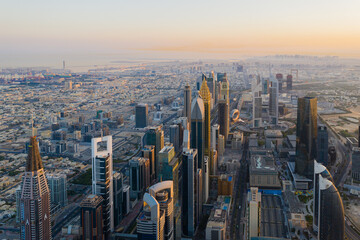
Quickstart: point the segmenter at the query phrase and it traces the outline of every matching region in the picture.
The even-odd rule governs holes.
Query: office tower
[[[206,203],[208,199],[209,195],[209,169],[210,157],[208,156],[204,156],[204,167],[202,168],[204,176],[203,187],[203,202]]]
[[[296,147],[296,160],[295,169],[298,174],[305,176],[310,179],[314,178],[313,177],[314,164],[313,161],[316,157],[316,153],[317,149],[316,147],[317,137],[317,98],[307,97],[298,99],[297,122]]]
[[[131,198],[140,198],[145,189],[150,186],[150,160],[146,158],[137,157],[133,157],[129,162],[130,174],[130,184],[131,190],[130,192]]]
[[[253,105],[253,117],[252,115],[253,126],[254,128],[258,128],[262,126],[262,88],[260,82],[260,78],[258,75],[254,80],[252,85]]]
[[[196,221],[196,225],[199,225],[202,215],[202,211],[203,197],[204,196],[203,191],[203,173],[202,169],[198,168],[196,173],[195,192],[195,212],[196,218],[195,216]]]
[[[178,125],[171,125],[170,128],[170,143],[172,143],[175,149],[176,154],[177,153],[181,151],[180,146],[180,126]]]
[[[68,201],[67,196],[67,178],[65,174],[49,174],[45,176],[47,177],[51,198],[51,203],[53,204],[57,204],[63,207],[67,205]]]
[[[249,238],[255,237],[259,236],[261,219],[261,194],[262,193],[258,192],[258,188],[252,187],[251,188],[249,194],[249,200],[248,198],[249,204],[249,221],[248,226],[249,224],[249,231],[248,229],[249,234]]]
[[[218,124],[214,124],[211,128],[211,148],[216,150],[217,148],[217,143],[218,137],[220,133],[220,126]]]
[[[228,140],[229,126],[229,82],[227,81],[226,74],[221,79],[219,100],[218,103],[218,123],[220,127],[220,132],[224,137],[226,142],[227,138]]]
[[[113,172],[112,149],[112,136],[107,136],[103,137],[97,138],[92,138],[91,144],[92,156],[92,194],[101,196],[104,200],[102,210],[103,208],[103,212],[104,230],[105,238],[109,237],[114,228],[114,217],[113,194]]]
[[[164,240],[165,216],[165,211],[160,208],[160,205],[156,198],[152,196],[148,193],[144,193],[143,203],[143,211],[139,215],[137,219],[137,234],[139,240]]]
[[[91,194],[84,198],[80,204],[81,210],[81,222],[82,240],[105,240],[104,232],[103,209],[103,203],[104,199],[100,196],[95,195]]]
[[[118,172],[114,172],[113,175],[113,192],[114,200],[113,198],[114,210],[114,227],[118,226],[123,216],[122,208],[123,202],[123,177],[122,173]]]
[[[210,73],[208,78],[206,78],[207,83],[211,96],[212,99],[216,98],[215,97],[215,88],[216,84],[215,80],[214,73],[212,70],[211,73]]]
[[[204,137],[205,135],[204,142],[204,155],[210,157],[211,133],[211,106],[210,107],[211,99],[211,95],[209,89],[205,80],[202,83],[200,90],[200,95],[204,105]]]
[[[170,145],[163,146],[165,147],[159,152],[160,169],[159,180],[159,181],[170,180],[171,180],[170,177],[172,174],[172,169],[169,168],[173,160],[177,160],[175,159],[174,159],[176,154],[175,151],[175,150],[171,143]]]
[[[162,129],[162,125],[161,125],[157,127],[152,127],[147,130],[145,137],[145,145],[151,145],[155,146],[155,178],[158,179],[159,169],[159,159],[158,154],[164,146],[164,132]]]
[[[269,92],[270,92],[269,101],[269,111],[270,123],[274,125],[277,125],[278,123],[278,103],[279,93],[278,86],[278,82],[276,79],[272,79],[270,83]]]
[[[50,200],[50,194],[45,174],[41,157],[39,151],[38,143],[35,137],[31,137],[30,142],[28,156],[26,162],[26,169],[23,177],[21,197],[20,199],[21,217],[21,239],[27,240],[52,239],[51,231]]]
[[[148,105],[146,104],[138,104],[136,107],[135,112],[135,116],[136,126],[134,127],[139,128],[143,128],[147,127],[148,123]]]
[[[328,165],[328,136],[327,127],[324,125],[320,125],[319,127],[318,125],[317,148],[317,162],[318,162],[326,166]]]
[[[358,133],[358,146],[360,149],[360,118],[359,120]]]
[[[150,169],[150,182],[152,182],[156,179],[155,176],[155,146],[151,145],[145,145],[142,151],[143,152],[142,155],[143,157],[149,159]]]
[[[223,135],[219,134],[218,139],[218,152],[221,157],[224,154],[225,150],[225,140]]]
[[[352,178],[357,181],[360,181],[360,149],[359,147],[357,148],[353,148],[352,151],[352,166],[351,170]]]
[[[227,210],[222,208],[213,208],[211,211],[206,228],[205,233],[205,240],[215,240],[213,239],[222,240],[226,240],[227,217]]]
[[[279,73],[276,74],[276,79],[278,82],[279,93],[280,91],[281,93],[283,86],[283,74]]]
[[[85,117],[86,116],[83,115],[79,116],[79,118],[78,122],[84,124],[85,122]]]
[[[191,237],[194,235],[196,227],[195,218],[196,217],[195,212],[195,187],[196,175],[198,167],[197,150],[195,149],[188,149],[183,152],[182,171],[183,176],[182,177],[182,189],[183,193],[181,197],[182,197],[182,207],[181,205],[182,212],[181,216],[182,226],[182,231],[185,236]]]
[[[21,219],[21,197],[22,189],[20,184],[16,189],[16,193],[15,191],[16,197],[16,222],[19,223],[20,223]]]
[[[160,210],[163,210],[165,214],[164,238],[166,240],[171,240],[175,239],[174,232],[174,200],[173,181],[162,181],[150,187],[149,190],[150,195],[156,199],[160,205]]]
[[[318,239],[323,240],[343,240],[345,232],[344,211],[342,200],[338,191],[334,184],[329,180],[319,175],[319,203],[318,226]]]
[[[292,75],[287,75],[287,79],[286,82],[287,86],[287,90],[292,90],[292,85],[293,79]]]
[[[122,212],[124,216],[128,214],[130,211],[130,186],[125,184],[124,183],[123,190],[123,194],[122,201],[123,199],[122,206]]]
[[[265,78],[262,78],[262,93],[266,95],[267,94],[269,93],[269,89],[270,83],[269,79]]]
[[[218,82],[222,82],[227,81],[227,77],[226,73],[217,73],[217,80]]]
[[[186,149],[190,149],[190,131],[186,129],[185,131],[184,129],[183,142],[183,151],[188,150]]]
[[[204,103],[200,96],[199,95],[193,100],[191,110],[192,108],[191,115],[191,126],[190,143],[190,147],[192,148],[196,148],[198,151],[198,167],[200,168],[202,167],[204,152],[204,120],[205,118]]]
[[[327,169],[324,165],[320,163],[315,160],[314,163],[314,191],[313,218],[313,229],[316,231],[318,231],[318,224],[319,204],[319,190],[320,184],[319,186],[320,176],[329,180],[333,182],[331,175]]]
[[[187,117],[190,124],[191,120],[191,90],[190,85],[187,84],[185,87],[184,94],[184,117]]]

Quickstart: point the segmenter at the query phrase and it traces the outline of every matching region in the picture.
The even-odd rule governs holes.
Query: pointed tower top
[[[43,168],[42,160],[40,154],[38,146],[38,143],[35,136],[34,136],[30,138],[30,140],[29,151],[26,164],[26,171],[29,172],[36,171]]]
[[[200,95],[204,102],[212,101],[211,100],[211,96],[209,88],[207,84],[206,80],[203,80],[200,90]]]

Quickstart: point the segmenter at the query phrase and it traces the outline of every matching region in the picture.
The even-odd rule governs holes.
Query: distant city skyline
[[[0,66],[9,66],[6,60],[20,60],[34,56],[56,55],[61,56],[72,54],[117,54],[125,59],[129,57],[136,58],[226,58],[255,55],[284,54],[336,55],[344,57],[360,57],[360,16],[357,11],[360,7],[360,2],[355,0],[335,1],[320,0],[316,1],[261,0],[253,1],[191,1],[187,0],[179,2],[169,1],[119,1],[109,0],[105,2],[91,1],[74,1],[65,0],[55,2],[39,0],[35,1],[7,1],[3,3],[0,12],[0,26],[1,30],[0,47]]]

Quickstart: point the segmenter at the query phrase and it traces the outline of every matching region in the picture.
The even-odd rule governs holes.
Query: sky
[[[76,54],[121,54],[139,56],[168,56],[219,57],[282,54],[334,55],[350,57],[360,57],[360,0],[354,0],[188,0],[50,0],[2,0],[0,10],[0,55],[10,58],[17,56],[51,54],[57,55]]]

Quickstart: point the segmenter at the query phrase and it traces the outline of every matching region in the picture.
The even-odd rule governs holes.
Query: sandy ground
[[[351,209],[346,209],[345,211],[347,216],[348,215],[356,224],[356,226],[360,227],[360,207],[358,204],[357,206],[353,204],[349,205],[349,207]]]
[[[322,115],[322,116],[327,123],[336,129],[336,131],[346,130],[351,133],[355,132],[358,128],[358,123],[353,122],[344,120],[339,118],[339,117],[352,118],[348,120],[360,119],[360,106],[358,106],[358,107],[350,109],[351,113],[342,114]]]

